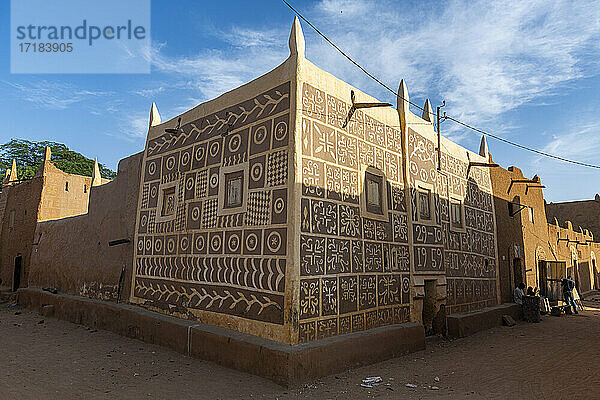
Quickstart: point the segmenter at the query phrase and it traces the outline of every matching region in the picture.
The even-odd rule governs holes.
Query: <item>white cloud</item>
[[[12,94],[21,99],[32,103],[41,108],[49,110],[63,110],[68,108],[73,104],[106,97],[112,93],[108,92],[95,90],[83,89],[67,83],[53,82],[42,80],[33,82],[21,83],[1,81],[6,85],[13,89]]]
[[[360,63],[395,89],[401,78],[406,78],[410,93],[421,97],[436,96],[446,100],[448,114],[473,123],[491,122],[499,115],[527,103],[535,103],[537,98],[555,93],[565,84],[574,79],[596,72],[589,67],[600,54],[600,48],[596,44],[600,36],[600,2],[571,2],[560,0],[552,2],[512,0],[497,2],[454,0],[438,7],[427,3],[407,15],[407,9],[388,2],[324,0],[309,15],[333,41],[337,43]],[[321,40],[316,44],[312,40],[307,43],[307,49],[323,66],[339,76],[349,78],[362,87],[380,93],[389,99],[391,95],[358,71]]]
[[[556,154],[560,154],[564,157],[581,161],[586,161],[590,162],[598,159],[598,154],[600,154],[600,121],[583,124],[576,124],[569,132],[562,134],[554,134],[552,139],[542,150],[549,153]]]

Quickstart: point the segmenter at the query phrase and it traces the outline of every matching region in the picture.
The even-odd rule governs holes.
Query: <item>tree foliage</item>
[[[70,150],[66,145],[48,141],[35,142],[21,139],[12,139],[7,143],[0,145],[0,167],[3,173],[6,170],[11,168],[13,158],[16,159],[17,167],[17,175],[19,180],[23,180],[32,178],[44,160],[45,149],[48,145],[51,150],[51,159],[54,165],[62,171],[67,173],[88,176],[92,176],[94,164],[94,160],[88,158],[77,152]],[[101,176],[105,178],[112,179],[116,178],[116,173],[99,163]]]

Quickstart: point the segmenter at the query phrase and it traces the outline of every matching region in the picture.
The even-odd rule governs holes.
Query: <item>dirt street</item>
[[[520,323],[512,328],[500,327],[456,341],[430,340],[425,351],[331,376],[289,391],[265,379],[227,369],[211,363],[189,358],[164,348],[121,337],[108,332],[94,330],[39,315],[9,304],[0,305],[0,399],[273,399],[422,399],[437,398],[502,399],[507,398],[550,399],[600,399],[600,303],[589,302],[593,307],[577,316],[545,317],[540,324]],[[361,380],[371,376],[381,376],[383,382],[374,388],[360,387]]]

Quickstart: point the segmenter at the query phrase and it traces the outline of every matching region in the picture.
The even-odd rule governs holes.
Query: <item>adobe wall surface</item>
[[[568,202],[550,203],[546,204],[546,212],[549,224],[554,222],[555,217],[563,227],[567,220],[572,223],[574,227],[580,226],[589,230],[593,235],[596,240],[600,240],[600,197],[594,200],[576,201]]]
[[[297,147],[301,150],[296,161],[301,181],[301,198],[297,199],[295,216],[299,217],[294,238],[299,250],[300,273],[299,310],[299,341],[304,342],[410,321],[410,263],[408,209],[405,191],[401,133],[397,111],[391,107],[356,111],[347,124],[351,89],[355,92],[358,101],[376,101],[370,97],[303,59],[300,64],[301,109],[297,111],[302,117],[295,129],[302,134],[297,137]],[[382,209],[374,213],[366,209],[364,173],[372,173],[382,184]]]
[[[40,209],[38,220],[43,221],[54,220],[83,214],[87,213],[88,209],[89,195],[92,179],[91,177],[69,174],[62,171],[56,167],[50,162],[45,162],[42,167],[44,183],[41,200]]]
[[[30,180],[4,187],[2,194],[6,197],[5,209],[0,234],[0,277],[2,281],[2,286],[12,287],[15,262],[17,256],[22,256],[22,270],[20,282],[20,287],[27,286],[28,281],[30,257],[38,215],[38,208],[40,203],[43,180],[40,176]],[[9,221],[11,212],[14,212],[14,222],[12,228]]]
[[[553,250],[550,246],[549,241],[543,195],[540,181],[534,183],[514,182],[526,179],[520,169],[512,166],[508,170],[501,167],[495,167],[490,170],[494,195],[494,204],[497,218],[498,236],[498,249],[501,301],[506,302],[513,302],[513,291],[517,284],[523,281],[527,286],[538,287],[539,277],[538,264],[539,260],[556,260]],[[530,219],[530,209],[533,217],[533,223]]]
[[[294,315],[293,250],[289,244],[288,205],[293,197],[293,165],[288,162],[293,150],[293,133],[296,90],[296,61],[294,55],[274,70],[247,84],[182,114],[181,133],[174,135],[165,132],[165,128],[174,128],[177,122],[173,121],[150,127],[144,154],[135,240],[136,249],[131,296],[132,302],[179,317],[194,319],[286,343],[293,341],[290,333],[298,315]],[[243,200],[240,207],[227,208],[225,202],[226,184],[229,174],[240,174],[243,178]],[[170,194],[174,191],[173,211],[168,207]]]
[[[142,152],[120,160],[116,179],[104,185],[88,188],[90,199],[88,213],[79,216],[38,223],[35,233],[36,243],[31,254],[30,278],[29,285],[35,287],[49,286],[58,288],[61,292],[106,300],[116,300],[119,280],[122,269],[125,267],[126,275],[123,280],[122,299],[127,300],[131,277],[133,250],[133,242]],[[132,242],[110,247],[108,241],[129,238]]]
[[[591,234],[580,228],[575,229],[568,220],[563,226],[548,223],[548,236],[554,252],[558,260],[565,261],[567,269],[567,274],[572,276],[575,280],[577,288],[580,294],[591,290],[600,288],[600,279],[597,261],[597,255],[600,254],[600,243],[594,242]]]
[[[353,90],[357,102],[379,102],[301,58],[299,84],[302,89],[298,99],[302,119],[297,122],[296,148],[301,150],[295,161],[301,174],[301,198],[296,201],[295,239],[300,259],[300,320],[299,341],[303,342],[408,321],[421,322],[426,280],[435,282],[434,313],[445,317],[442,305],[450,312],[473,310],[497,304],[495,230],[490,180],[486,167],[467,168],[469,160],[483,162],[484,158],[443,138],[441,171],[437,170],[436,136],[431,123],[414,115],[399,102],[399,111],[388,106],[355,111],[346,124]],[[367,206],[365,180],[368,173],[383,183],[381,210],[374,211]],[[449,200],[461,202],[461,227],[450,226]],[[419,192],[427,193],[429,204],[426,217],[421,216],[417,201]]]

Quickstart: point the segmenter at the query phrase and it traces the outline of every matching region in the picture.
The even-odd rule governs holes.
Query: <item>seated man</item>
[[[515,303],[521,305],[523,304],[523,301],[522,301],[524,294],[525,285],[522,281],[515,289],[513,294]]]

